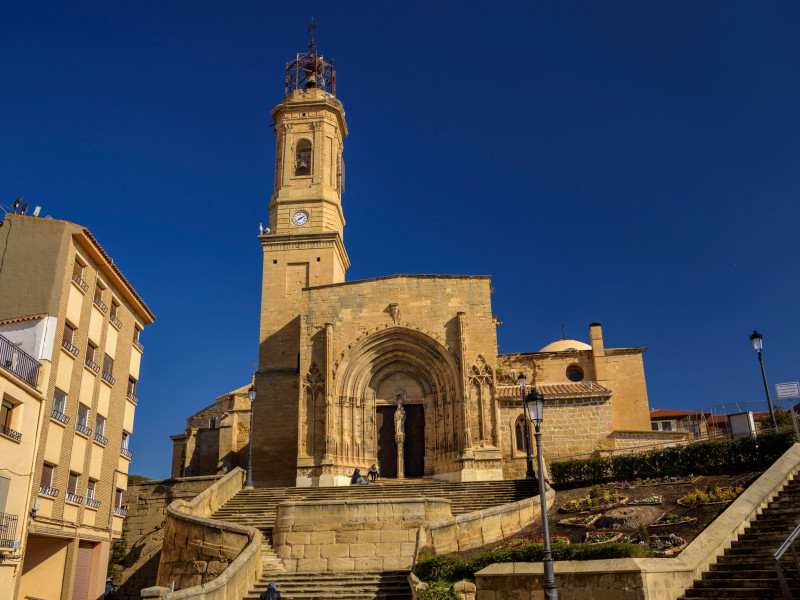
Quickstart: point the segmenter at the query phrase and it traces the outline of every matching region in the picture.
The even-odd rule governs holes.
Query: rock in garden
[[[662,508],[654,506],[644,506],[632,507],[623,506],[608,511],[594,524],[594,528],[599,529],[608,529],[617,530],[636,529],[640,524],[649,525],[663,512]]]

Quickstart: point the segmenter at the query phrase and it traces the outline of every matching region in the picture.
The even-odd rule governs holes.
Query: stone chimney
[[[590,325],[590,341],[592,349],[592,359],[594,364],[595,376],[598,383],[605,385],[607,381],[605,358],[605,353],[601,325],[599,322],[595,322]]]

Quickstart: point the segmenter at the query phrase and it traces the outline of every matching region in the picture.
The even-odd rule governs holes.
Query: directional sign
[[[800,398],[800,382],[789,382],[787,383],[780,383],[775,385],[778,399],[783,399]]]

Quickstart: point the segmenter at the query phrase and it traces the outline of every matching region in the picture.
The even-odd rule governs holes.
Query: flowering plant
[[[679,537],[674,534],[670,534],[669,536],[662,536],[650,535],[650,545],[653,550],[660,551],[664,551],[684,546],[686,542],[683,538]]]
[[[691,517],[685,516],[681,516],[669,513],[664,515],[654,522],[653,525],[679,524],[685,522],[693,520]]]
[[[599,515],[593,515],[583,515],[572,517],[567,518],[560,521],[561,524],[576,525],[586,525],[595,520]]]
[[[620,534],[612,532],[596,531],[593,530],[586,533],[584,537],[584,542],[587,543],[594,544],[607,543],[611,542],[614,538],[619,537]]]
[[[582,510],[617,503],[621,501],[619,494],[615,489],[612,493],[607,490],[602,492],[595,487],[589,493],[582,497],[570,500],[569,496],[565,496],[564,510],[571,511]]]
[[[652,494],[646,497],[636,500],[628,500],[627,505],[647,504],[660,504],[662,498],[660,495]]]
[[[706,490],[696,489],[686,493],[679,501],[684,504],[702,504],[716,502],[728,502],[733,500],[744,491],[744,487],[740,485],[739,486],[718,488],[709,486]]]
[[[690,482],[695,479],[695,475],[691,474],[684,476],[668,476],[648,478],[637,478],[634,485],[656,485],[663,484],[686,483]]]

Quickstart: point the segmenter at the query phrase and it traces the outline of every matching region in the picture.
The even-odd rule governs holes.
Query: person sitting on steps
[[[260,600],[281,600],[281,594],[277,590],[275,580],[268,583],[268,587],[260,596]]]
[[[375,482],[378,479],[379,475],[379,471],[375,463],[374,465],[374,462],[368,471],[368,474],[371,482]]]
[[[360,484],[367,485],[368,483],[363,477],[360,472],[360,468],[355,468],[354,472],[351,478],[350,484]]]

